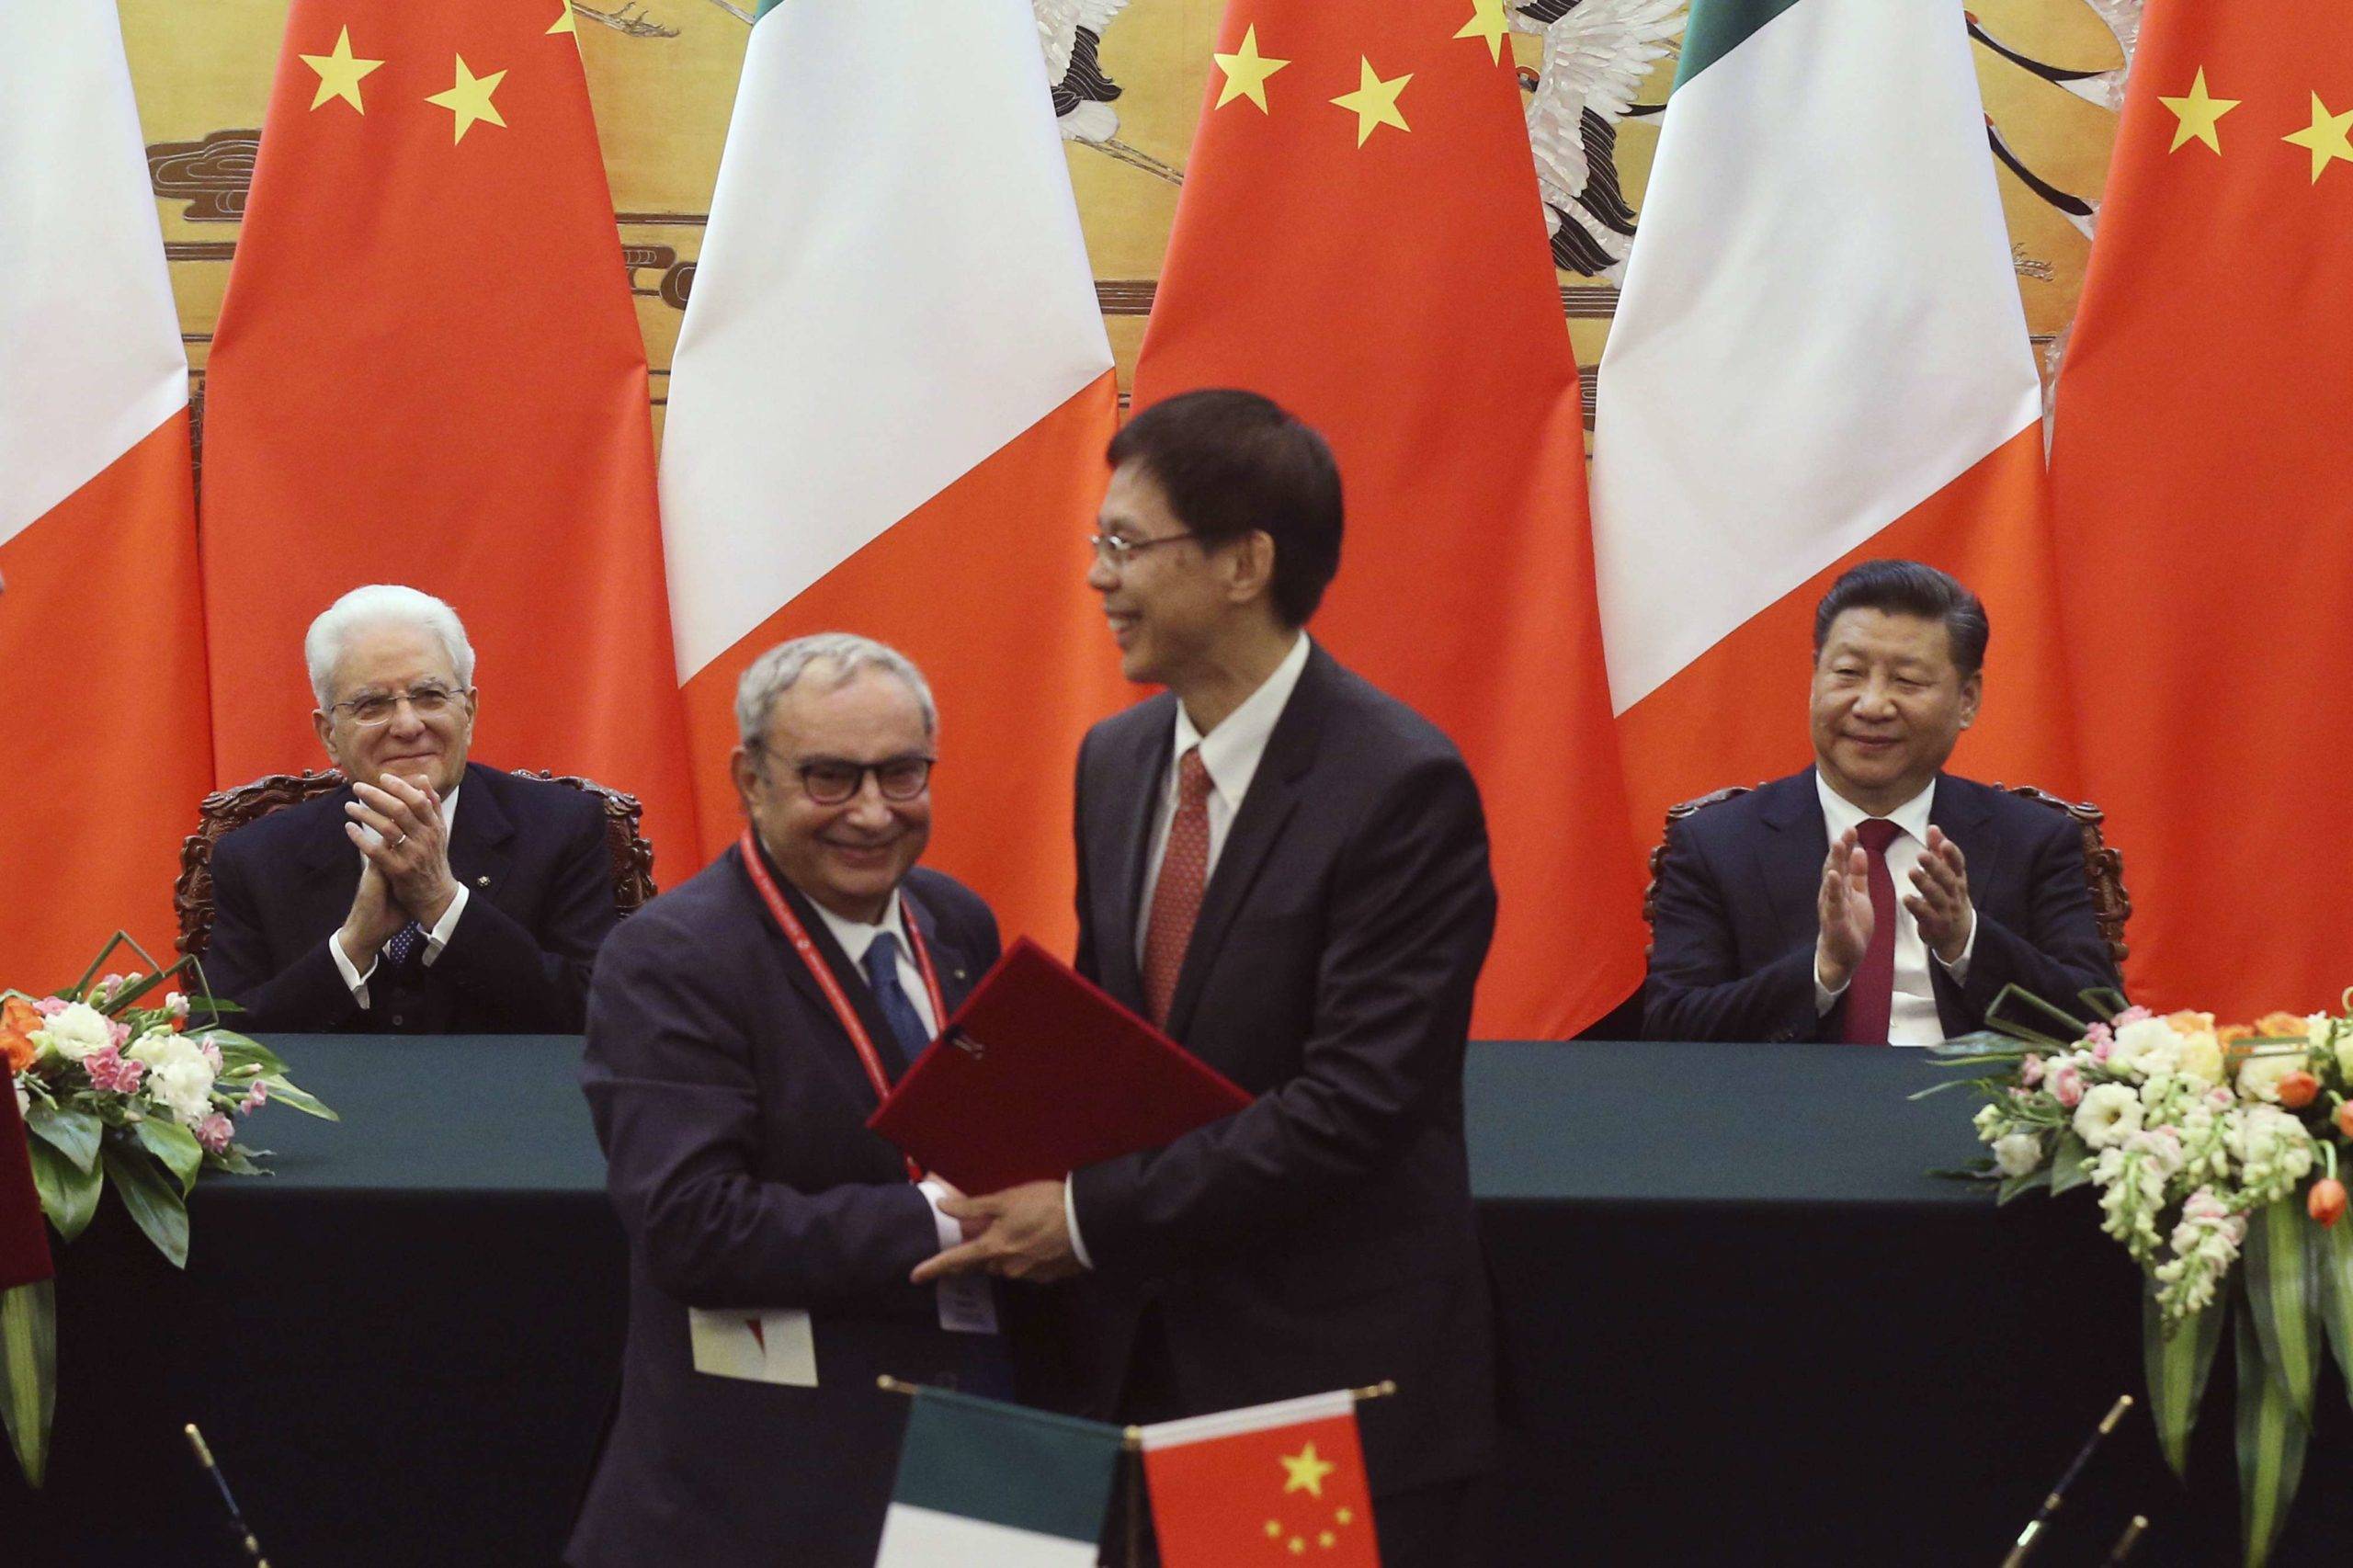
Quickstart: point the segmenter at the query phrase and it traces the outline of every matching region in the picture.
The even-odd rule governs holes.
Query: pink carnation
[[[145,1070],[142,1063],[120,1056],[119,1041],[91,1052],[83,1059],[83,1064],[95,1088],[126,1095],[136,1094]]]
[[[239,1115],[249,1115],[262,1107],[267,1097],[267,1084],[256,1078],[249,1091],[238,1106]]]
[[[118,1050],[129,1042],[132,1035],[129,1025],[119,1022],[110,1022],[108,1026],[112,1039],[112,1045]]]
[[[2135,1023],[2147,1020],[2155,1016],[2145,1006],[2134,1005],[2119,1013],[2110,1022],[2113,1028],[2121,1028]]]
[[[215,1110],[194,1129],[195,1136],[207,1152],[216,1154],[222,1153],[229,1147],[233,1136],[233,1127],[228,1117]]]
[[[2113,1040],[2100,1040],[2092,1044],[2090,1053],[2096,1062],[2104,1062],[2108,1061],[2113,1051]]]
[[[53,1017],[63,1013],[72,1004],[62,998],[51,996],[40,1000],[34,1004],[36,1009],[45,1017]]]
[[[222,1071],[223,1063],[222,1053],[214,1037],[208,1035],[199,1043],[199,1051],[217,1075]]]
[[[2021,1081],[2029,1087],[2039,1085],[2044,1075],[2044,1061],[2040,1055],[2029,1054],[2024,1057],[2021,1065]]]
[[[2096,1022],[2087,1028],[2084,1037],[2084,1043],[2087,1045],[2096,1045],[2109,1042],[2114,1037],[2108,1024]]]
[[[2046,1076],[2045,1087],[2063,1108],[2073,1109],[2081,1103],[2085,1091],[2080,1070],[2073,1061],[2064,1061],[2051,1068]]]

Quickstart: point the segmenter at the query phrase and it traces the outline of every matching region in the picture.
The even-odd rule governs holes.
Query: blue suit
[[[1836,1040],[1842,1037],[1844,997],[1825,1016],[1816,1013],[1813,960],[1819,928],[1816,904],[1830,846],[1813,772],[1811,768],[1694,813],[1671,829],[1657,884],[1654,947],[1644,994],[1644,1033],[1652,1039],[1761,1041]],[[1940,1021],[1947,1038],[1976,1030],[2003,987],[2014,983],[2072,1011],[2080,990],[2119,984],[2109,946],[2097,928],[2085,872],[2080,829],[2066,814],[1982,784],[1939,774],[1929,817],[1963,852],[1977,926],[1964,984],[1930,961]]]
[[[854,1047],[814,979],[770,918],[736,848],[630,919],[601,955],[591,999],[583,1083],[608,1163],[608,1188],[630,1245],[630,1319],[620,1400],[565,1558],[574,1567],[871,1564],[889,1498],[905,1401],[876,1388],[877,1374],[954,1383],[984,1371],[995,1341],[940,1329],[935,1291],[906,1283],[913,1267],[939,1249],[935,1217],[892,1147],[863,1127],[877,1097]],[[692,1366],[688,1308],[802,1308],[812,1312],[818,1386],[785,1387],[698,1373]],[[916,869],[902,888],[904,906],[927,940],[946,1006],[952,1011],[999,954],[996,923],[981,899],[945,875]],[[867,983],[801,895],[776,878],[872,1040],[892,1038]]]

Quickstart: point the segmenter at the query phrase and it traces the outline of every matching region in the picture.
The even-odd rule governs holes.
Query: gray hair
[[[321,613],[311,625],[304,640],[304,654],[311,686],[321,709],[328,708],[334,697],[331,681],[350,634],[362,628],[391,623],[408,626],[437,637],[449,655],[460,687],[472,687],[476,659],[456,611],[443,600],[408,586],[372,584],[351,590]]]
[[[757,748],[766,736],[776,703],[813,665],[824,661],[834,666],[827,689],[838,689],[863,670],[877,670],[900,679],[915,696],[921,710],[927,739],[938,734],[937,705],[926,681],[914,663],[896,650],[876,641],[852,633],[828,632],[809,635],[782,643],[759,656],[740,676],[735,704],[741,743],[748,748]]]

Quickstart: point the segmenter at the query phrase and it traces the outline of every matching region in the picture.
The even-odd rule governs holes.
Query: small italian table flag
[[[948,1562],[969,1568],[1093,1568],[1123,1444],[1121,1428],[926,1386],[915,1392],[876,1562],[878,1568],[934,1568]]]
[[[1336,1392],[1142,1427],[1142,1443],[1154,1521],[1165,1568],[1232,1568],[1234,1564],[1310,1562],[1321,1568],[1377,1568],[1379,1557],[1352,1392]]]

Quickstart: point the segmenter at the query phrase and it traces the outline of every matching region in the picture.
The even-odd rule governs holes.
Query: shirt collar
[[[1870,818],[1870,814],[1836,793],[1816,769],[1817,790],[1830,839],[1834,842],[1848,830]],[[1909,801],[1886,815],[1902,832],[1925,846],[1936,786],[1933,778],[1929,784]]]
[[[897,940],[901,953],[912,955],[902,915],[902,900],[894,889],[881,919],[874,924],[860,923],[841,917],[813,898],[809,902],[853,964],[863,970],[867,951],[878,936],[887,932]]]
[[[1260,686],[1206,736],[1199,734],[1180,700],[1176,705],[1172,767],[1180,761],[1187,751],[1198,744],[1213,788],[1228,808],[1236,808],[1247,790],[1273,732],[1305,667],[1311,639],[1303,631],[1297,634],[1290,649]]]

